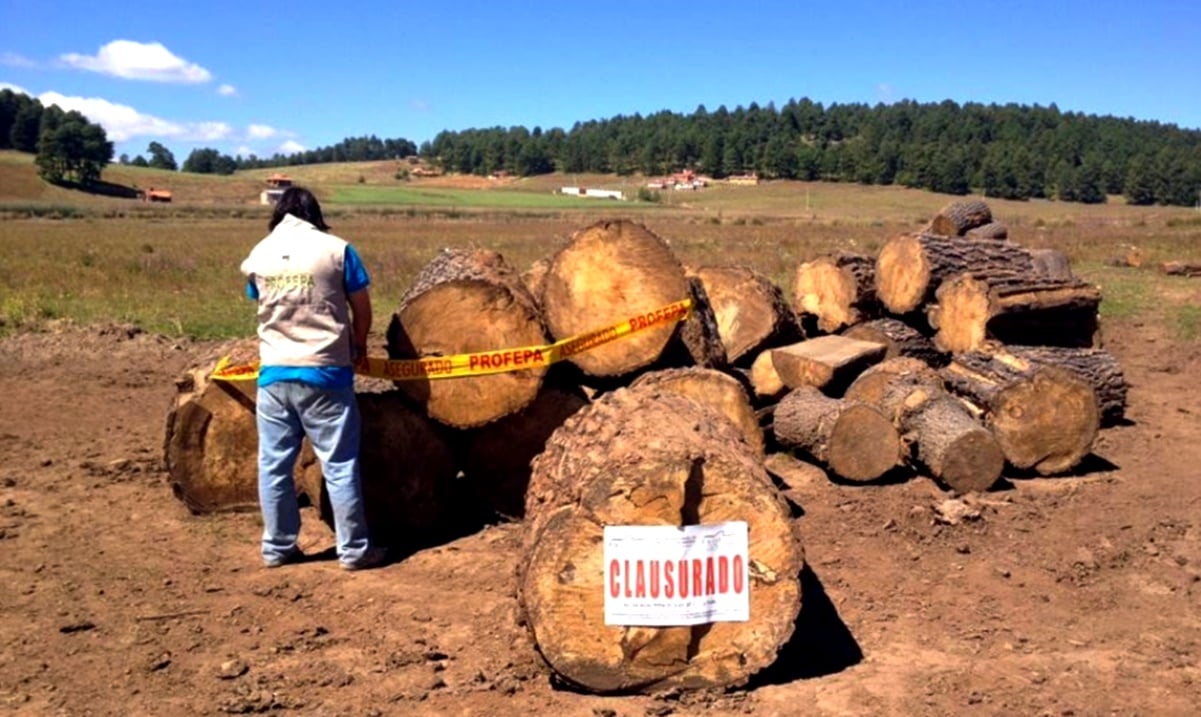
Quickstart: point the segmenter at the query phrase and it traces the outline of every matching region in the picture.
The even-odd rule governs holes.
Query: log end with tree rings
[[[397,381],[397,387],[422,406],[432,418],[457,429],[478,426],[525,408],[537,394],[549,365],[541,353],[520,350],[547,344],[547,335],[538,307],[518,276],[496,252],[445,250],[422,270],[393,316],[387,331],[389,356],[395,360],[486,352],[478,361],[478,369],[505,368],[504,372],[442,380],[421,379]]]
[[[931,287],[931,266],[921,241],[917,235],[901,235],[888,240],[877,255],[875,277],[877,297],[890,313],[902,315],[912,312],[923,303]]]
[[[543,499],[530,513],[518,579],[519,602],[540,654],[560,679],[583,690],[604,693],[650,692],[671,688],[719,688],[739,685],[772,663],[792,633],[800,607],[800,574],[804,557],[787,506],[763,466],[727,420],[690,399],[670,392],[617,390],[603,396],[572,418],[548,440],[548,452],[537,459],[531,485],[539,484]],[[749,528],[748,577],[750,620],[674,627],[604,625],[604,598],[612,586],[605,583],[603,526],[668,526],[705,525],[732,521],[746,522]],[[648,572],[646,590],[667,585],[665,567],[655,576]],[[702,579],[701,593],[711,589]],[[692,587],[693,568],[686,569]]]
[[[568,245],[555,254],[544,280],[542,301],[548,326],[554,339],[561,340],[639,317],[689,297],[689,286],[682,266],[664,241],[644,226],[627,220],[605,220],[576,232]],[[589,375],[601,377],[626,375],[657,360],[678,330],[677,322],[663,321],[657,325],[612,342],[573,354],[570,359]]]
[[[1100,419],[1096,396],[1091,386],[1082,379],[1062,369],[1051,367],[1043,367],[1035,370],[1028,380],[1017,382],[1000,390],[990,402],[989,421],[1008,462],[1019,469],[1030,469],[1042,475],[1053,475],[1070,471],[1089,453],[1098,430]]]

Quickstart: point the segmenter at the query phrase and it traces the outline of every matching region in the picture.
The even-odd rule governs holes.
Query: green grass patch
[[[1174,307],[1173,316],[1174,327],[1178,338],[1185,341],[1197,341],[1201,336],[1201,306],[1195,305],[1179,305]]]

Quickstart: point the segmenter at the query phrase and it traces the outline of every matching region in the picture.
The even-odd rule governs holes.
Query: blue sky
[[[656,1],[652,2],[412,2],[202,1],[104,4],[47,0],[0,0],[0,84],[83,113],[106,128],[119,153],[143,154],[149,142],[158,140],[182,160],[195,147],[214,147],[226,153],[267,155],[329,145],[349,136],[405,137],[420,144],[444,129],[522,125],[570,128],[575,121],[666,110],[688,114],[703,104],[710,110],[808,97],[823,104],[898,100],[1057,104],[1059,109],[1159,121],[1201,129],[1201,3],[1196,0],[951,2],[942,0],[805,2]]]

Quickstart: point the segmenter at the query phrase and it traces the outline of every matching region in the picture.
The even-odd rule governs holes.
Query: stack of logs
[[[425,267],[401,301],[387,329],[387,354],[397,360],[543,345],[648,314],[687,297],[693,310],[682,323],[663,322],[550,365],[528,357],[519,371],[444,380],[361,381],[364,480],[371,528],[380,541],[417,547],[479,505],[501,516],[525,519],[517,590],[521,613],[546,664],[565,682],[599,693],[739,685],[770,664],[790,636],[801,606],[802,547],[780,479],[765,470],[765,452],[783,449],[822,467],[838,480],[867,483],[911,466],[957,492],[988,489],[1006,466],[1047,475],[1072,470],[1089,451],[1098,426],[1122,420],[1126,387],[1113,356],[1093,346],[1099,293],[1050,259],[1011,243],[981,201],[949,205],[923,232],[891,239],[876,258],[843,254],[800,265],[791,298],[758,271],[739,267],[684,267],[663,239],[630,220],[603,221],[576,232],[561,249],[520,274],[496,252],[445,250]],[[723,521],[749,523],[750,621],[661,628],[603,626],[603,525],[697,525]],[[166,456],[176,494],[197,512],[254,505],[253,389],[205,380],[211,365],[183,379],[168,419]],[[320,472],[308,453],[298,468],[298,492],[321,505]]]

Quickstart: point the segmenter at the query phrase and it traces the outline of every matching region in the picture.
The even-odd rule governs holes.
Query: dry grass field
[[[933,517],[947,495],[921,476],[861,487],[811,479],[795,485],[807,563],[800,620],[777,665],[733,693],[606,697],[576,694],[552,684],[515,616],[514,569],[521,558],[519,525],[490,524],[375,571],[346,575],[325,558],[268,572],[258,565],[256,513],[193,516],[173,497],[162,464],[163,421],[180,371],[221,353],[224,338],[250,335],[253,316],[236,267],[265,229],[268,210],[255,204],[265,170],[220,179],[114,166],[103,177],[116,185],[169,187],[177,200],[166,206],[84,194],[40,183],[28,156],[0,152],[0,450],[0,711],[33,715],[211,715],[216,714],[624,716],[663,715],[1192,715],[1201,701],[1201,401],[1201,280],[1163,277],[1153,267],[1167,258],[1201,261],[1201,216],[1191,210],[1045,202],[989,202],[1020,244],[1063,249],[1080,275],[1101,285],[1104,338],[1131,382],[1129,422],[1102,432],[1086,465],[1075,475],[1050,479],[1011,474],[975,503],[975,518],[952,524]],[[520,269],[557,248],[571,232],[604,217],[633,216],[662,235],[689,264],[744,264],[760,269],[787,289],[796,263],[842,247],[873,253],[890,235],[917,228],[950,198],[899,188],[790,183],[713,188],[651,204],[605,202],[568,208],[423,204],[339,204],[339,191],[357,186],[396,190],[395,162],[294,168],[290,173],[321,195],[335,230],[358,245],[374,278],[378,317],[372,345],[379,349],[388,315],[419,269],[444,245],[497,249]],[[557,177],[497,182],[472,178],[414,179],[405,191],[548,194],[558,184],[630,186],[617,177]],[[328,558],[332,535],[307,507],[301,546]],[[1143,250],[1144,268],[1115,268],[1105,262],[1133,245]]]

